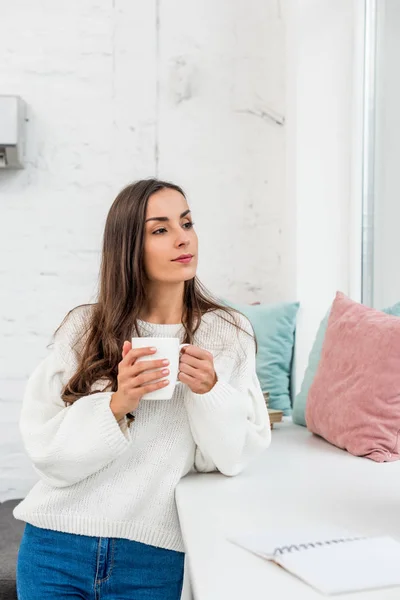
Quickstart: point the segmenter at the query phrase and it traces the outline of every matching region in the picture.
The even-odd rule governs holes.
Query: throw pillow
[[[291,412],[291,402],[290,385],[296,318],[299,306],[299,302],[287,303],[248,305],[241,305],[225,302],[230,306],[241,312],[250,320],[256,336],[258,348],[256,363],[257,373],[263,392],[270,392],[268,408],[281,410],[288,416]]]
[[[306,422],[309,430],[321,436],[331,443],[357,456],[367,457],[377,462],[392,461],[400,458],[400,448],[398,434],[400,428],[400,319],[353,301],[342,293],[338,292],[332,306],[318,369],[309,392],[306,409]]]
[[[317,333],[309,356],[307,368],[306,368],[300,391],[295,397],[292,416],[293,422],[299,425],[306,426],[305,413],[308,394],[316,373],[320,359],[326,331],[330,312],[330,308],[323,320],[322,320]],[[387,314],[388,314],[400,317],[400,302],[392,306],[382,310]]]

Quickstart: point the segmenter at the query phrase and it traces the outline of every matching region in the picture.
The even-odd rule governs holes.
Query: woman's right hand
[[[134,411],[137,407],[143,395],[149,393],[167,386],[169,381],[164,379],[155,384],[154,381],[164,378],[169,374],[169,360],[137,361],[138,358],[151,355],[155,353],[157,349],[147,348],[132,349],[131,343],[126,341],[123,346],[122,355],[122,360],[118,366],[118,387],[116,392],[112,395],[110,407],[117,420],[121,419],[128,413]],[[149,373],[147,371],[157,369],[156,371]]]

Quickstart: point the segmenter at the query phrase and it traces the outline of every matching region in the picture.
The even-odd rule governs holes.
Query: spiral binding
[[[341,538],[330,540],[303,543],[295,545],[294,544],[287,546],[282,546],[274,549],[273,556],[281,556],[288,553],[297,552],[303,550],[307,550],[315,548],[334,545],[347,542],[351,542],[361,540],[366,538],[364,537],[354,537],[350,538]]]

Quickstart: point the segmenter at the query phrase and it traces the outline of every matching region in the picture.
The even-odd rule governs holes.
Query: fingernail
[[[169,364],[169,360],[168,359],[164,359],[162,362],[162,364],[167,365]]]
[[[169,370],[167,369],[163,369],[162,372],[163,375],[167,375],[169,374]]]
[[[157,348],[155,347],[150,347],[150,350],[153,352],[157,351]]]

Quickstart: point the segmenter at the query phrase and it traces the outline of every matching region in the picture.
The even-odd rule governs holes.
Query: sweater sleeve
[[[20,429],[25,448],[33,464],[35,470],[43,481],[54,487],[64,487],[72,485],[99,471],[123,453],[131,444],[130,432],[125,422],[117,422],[110,408],[111,392],[96,393],[81,398],[71,405],[66,407],[61,397],[63,386],[71,374],[70,367],[65,360],[66,350],[57,342],[52,351],[36,369],[28,380],[23,401],[20,419]]]
[[[229,377],[224,377],[222,368],[220,377],[217,360],[215,364],[218,381],[210,392],[200,395],[190,392],[185,400],[192,432],[196,444],[195,469],[202,472],[217,470],[228,476],[233,476],[239,473],[258,455],[270,445],[271,435],[269,418],[263,394],[256,374],[255,353],[255,343],[250,323],[242,316],[240,324],[246,331],[239,331],[235,340],[234,352],[235,356],[234,366]],[[223,355],[220,360],[224,360]]]

